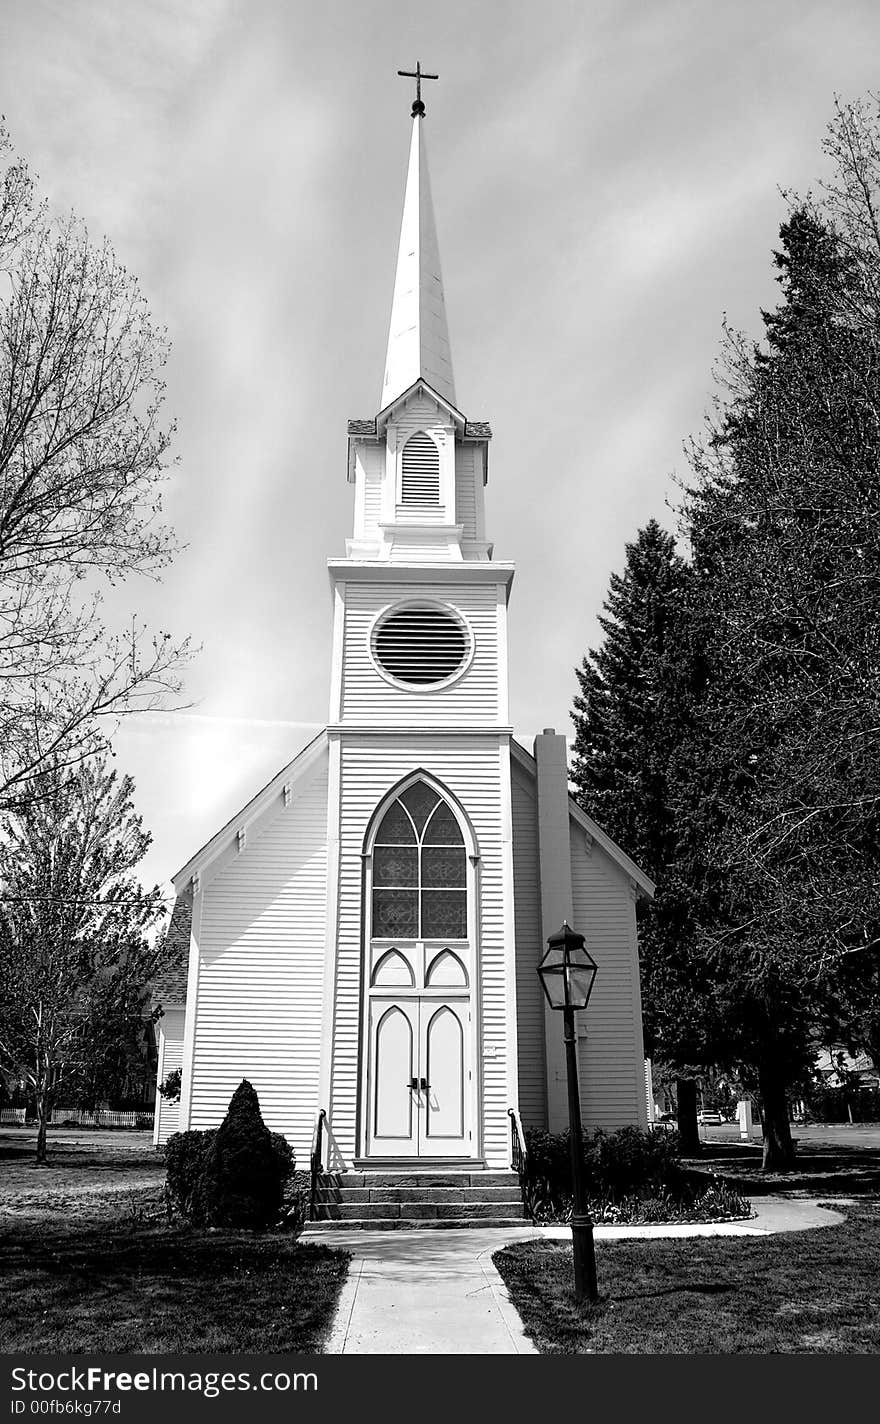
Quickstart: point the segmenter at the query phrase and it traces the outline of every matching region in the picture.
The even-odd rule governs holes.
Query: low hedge
[[[583,1137],[584,1184],[588,1211],[594,1222],[630,1224],[677,1221],[696,1222],[748,1217],[751,1205],[718,1177],[707,1179],[704,1173],[688,1170],[680,1161],[677,1133],[646,1132],[632,1125],[610,1134],[600,1129]],[[526,1163],[520,1175],[526,1207],[535,1222],[567,1222],[572,1214],[572,1192],[569,1132],[555,1134],[539,1130],[526,1130]]]

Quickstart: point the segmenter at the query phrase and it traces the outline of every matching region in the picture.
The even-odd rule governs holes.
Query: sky
[[[419,61],[441,79],[424,87],[428,149],[458,401],[467,418],[492,423],[486,524],[498,558],[517,563],[510,610],[510,699],[516,735],[526,746],[544,726],[569,733],[576,666],[602,636],[596,620],[628,543],[652,516],[672,531],[686,443],[710,410],[724,319],[757,337],[761,310],[776,302],[771,255],[787,210],[782,190],[807,191],[826,171],[820,144],[834,104],[876,88],[880,11],[874,0],[541,0],[448,0],[444,5],[377,0],[0,0],[0,112],[56,211],[75,210],[137,276],[155,317],[171,336],[165,413],[177,426],[164,510],[184,548],[159,585],[136,579],[117,594],[117,609],[200,646],[186,673],[185,705],[127,721],[114,738],[118,766],[135,777],[137,806],[154,838],[141,877],[170,891],[169,877],[315,734],[328,716],[330,653],[329,557],[341,557],[352,526],[353,489],[346,481],[346,421],[378,412],[410,130],[411,82],[396,75]]]

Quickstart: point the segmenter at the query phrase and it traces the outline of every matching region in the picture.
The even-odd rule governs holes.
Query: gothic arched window
[[[435,506],[440,504],[440,475],[439,450],[433,439],[426,432],[418,431],[405,442],[402,454],[401,500],[404,505]]]
[[[372,854],[372,934],[373,938],[422,939],[466,939],[467,931],[466,850],[459,825],[448,803],[424,782],[418,781],[410,785],[388,808],[377,831]]]

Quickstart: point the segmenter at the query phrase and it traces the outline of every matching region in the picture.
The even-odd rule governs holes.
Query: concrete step
[[[394,1171],[386,1170],[360,1172],[323,1173],[319,1179],[320,1185],[346,1188],[411,1187],[429,1187],[433,1188],[475,1186],[487,1187],[518,1186],[518,1176],[510,1171],[497,1171],[473,1170],[440,1172],[436,1171],[400,1170]]]
[[[357,1220],[420,1220],[427,1221],[472,1218],[476,1219],[502,1216],[509,1219],[526,1219],[521,1201],[500,1203],[462,1201],[439,1203],[420,1201],[392,1202],[351,1202],[343,1200],[338,1202],[316,1204],[317,1219],[342,1221]]]
[[[516,1228],[530,1225],[526,1218],[500,1215],[487,1217],[399,1218],[367,1218],[321,1219],[308,1223],[303,1234],[325,1234],[340,1230],[366,1230],[463,1229]]]
[[[422,1185],[416,1186],[319,1186],[317,1193],[318,1203],[341,1201],[356,1203],[410,1202],[419,1201],[429,1203],[467,1202],[510,1203],[517,1204],[522,1200],[518,1182],[497,1186],[471,1185],[435,1187]]]

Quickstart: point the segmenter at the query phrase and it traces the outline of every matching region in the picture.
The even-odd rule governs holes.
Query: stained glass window
[[[373,849],[373,890],[372,933],[374,938],[467,938],[466,854],[462,834],[450,807],[425,782],[417,781],[407,788],[385,813]]]
[[[412,819],[416,834],[421,837],[428,817],[438,805],[440,799],[436,792],[432,791],[424,782],[418,781],[405,790],[400,798],[400,802],[406,809]],[[457,837],[460,841],[460,831]]]
[[[424,831],[423,842],[427,845],[463,845],[458,824],[448,804],[441,801],[436,806]]]

